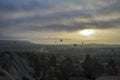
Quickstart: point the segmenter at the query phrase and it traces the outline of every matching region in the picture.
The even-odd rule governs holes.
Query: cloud
[[[6,31],[9,32],[19,33],[17,32],[21,33],[20,32],[24,33],[29,32],[47,32],[51,31],[58,32],[64,32],[62,31],[70,32],[77,31],[79,30],[88,28],[89,30],[89,28],[96,29],[107,29],[114,28],[118,28],[120,24],[120,19],[118,19],[116,20],[102,21],[85,22],[75,23],[74,22],[70,24],[62,24],[58,22],[58,24],[56,21],[56,24],[52,24],[52,23],[47,25],[41,26],[39,25],[39,21],[37,24],[33,22],[31,25],[25,24],[19,24],[18,26],[18,24],[10,26],[8,26],[8,28],[3,29],[1,32],[5,31],[6,33]]]
[[[120,24],[120,1],[118,0],[0,0],[0,34],[1,38],[8,37],[9,39],[11,35],[11,38],[13,38],[14,34],[18,34],[21,33],[25,34],[29,34],[32,32],[64,32],[62,31],[70,32],[88,28],[103,29],[118,28]],[[24,35],[19,35],[22,36]]]
[[[25,10],[29,10],[38,8],[43,9],[50,8],[50,6],[47,2],[47,0],[42,1],[44,0],[0,0],[0,10],[5,11],[3,10],[8,11],[14,11]]]
[[[88,14],[79,14],[81,13],[77,14],[78,13],[74,14],[72,13],[67,14],[61,13],[60,15],[56,14],[53,16],[54,15],[48,16],[50,15],[46,16],[38,16],[28,17],[10,20],[2,21],[0,23],[1,23],[0,26],[4,28],[8,28],[8,30],[11,30],[12,29],[16,31],[16,30],[25,31],[25,30],[28,31],[47,31],[45,30],[50,31],[74,31],[87,28],[96,28],[100,29],[113,28],[117,28],[120,24],[120,19],[119,15],[111,17],[109,14],[107,17],[102,14],[102,15],[97,16],[97,19],[96,16]]]

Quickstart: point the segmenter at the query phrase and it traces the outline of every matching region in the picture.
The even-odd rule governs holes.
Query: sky
[[[72,44],[74,43],[79,44],[82,42],[87,43],[108,44],[120,44],[120,34],[119,36],[120,28],[120,5],[120,0],[0,0],[0,40],[24,40],[29,41],[34,43],[51,44]],[[87,36],[89,35],[79,34],[84,30],[92,30],[94,31],[91,35]],[[59,40],[64,40],[62,41]]]

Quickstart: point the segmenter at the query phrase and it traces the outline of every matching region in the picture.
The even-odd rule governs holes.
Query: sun
[[[93,35],[95,31],[92,29],[87,29],[80,31],[80,34],[85,36],[89,36]]]

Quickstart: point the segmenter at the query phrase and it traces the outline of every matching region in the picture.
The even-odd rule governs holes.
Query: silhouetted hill
[[[76,46],[73,45],[75,44],[55,44],[57,45],[53,44],[55,45],[50,44],[52,45],[48,44],[49,45],[45,44],[37,44],[27,41],[13,40],[0,40],[0,47],[3,48],[7,48],[5,47],[10,48],[26,48],[24,47],[31,48],[35,48],[48,47],[53,49],[58,48],[66,49],[67,48],[114,48],[118,47],[116,48],[120,47],[120,45],[115,45],[101,44],[86,44],[82,45],[80,44],[76,44]]]
[[[0,47],[9,47],[16,46],[14,47],[21,46],[27,46],[36,45],[32,43],[27,41],[23,41],[13,40],[0,40]]]

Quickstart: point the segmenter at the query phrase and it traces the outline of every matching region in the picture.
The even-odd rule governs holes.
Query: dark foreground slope
[[[27,42],[21,41],[4,41],[0,43],[0,80],[98,80],[102,79],[103,80],[107,80],[106,78],[108,78],[108,80],[115,80],[120,76],[120,47],[117,45],[118,46],[102,45],[91,44],[87,45],[54,45],[39,45]]]
[[[77,80],[94,80],[98,78],[99,79],[98,77],[103,76],[113,76],[117,78],[119,77],[120,63],[118,62],[115,61],[117,60],[113,57],[115,56],[111,57],[110,57],[106,59],[106,56],[102,56],[101,57],[96,59],[97,56],[92,55],[92,58],[91,55],[84,55],[86,56],[81,55],[77,56],[73,56],[67,55],[68,56],[61,54],[44,53],[38,52],[40,53],[32,52],[25,52],[3,51],[5,52],[0,52],[0,69],[8,73],[6,74],[10,76],[6,76],[14,78],[11,80]],[[84,57],[82,59],[78,57]],[[0,74],[1,77],[3,75],[1,74]],[[100,58],[102,57],[102,59]],[[8,80],[7,78],[6,80]]]

